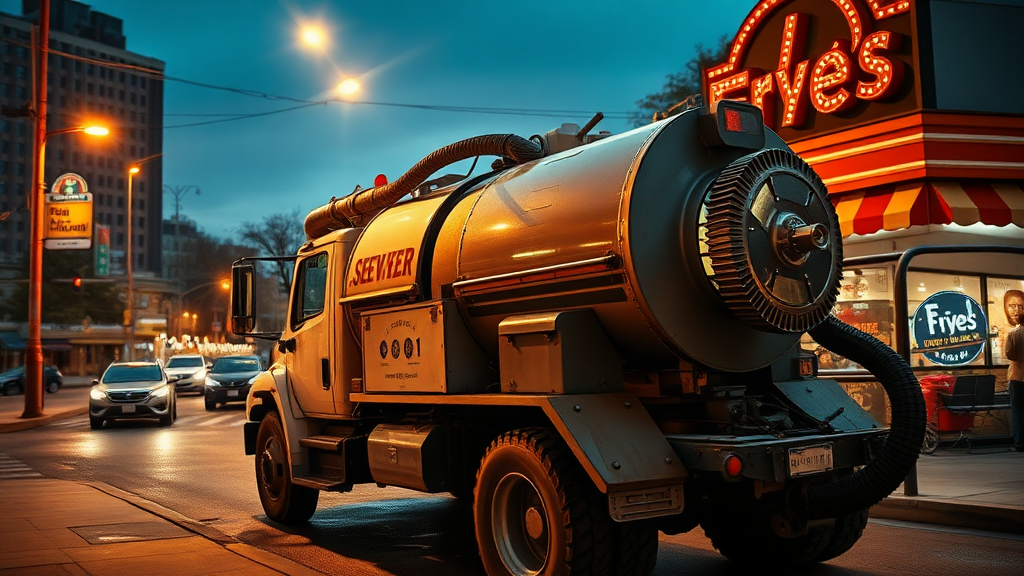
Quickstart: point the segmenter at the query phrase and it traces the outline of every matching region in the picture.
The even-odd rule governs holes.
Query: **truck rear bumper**
[[[689,472],[723,472],[724,460],[731,454],[738,456],[743,463],[741,478],[773,482],[784,482],[796,476],[808,477],[831,470],[847,469],[867,464],[880,449],[889,430],[879,429],[834,434],[779,438],[769,435],[747,436],[665,435],[668,441]],[[791,461],[802,450],[812,449],[823,446],[819,452],[829,451],[830,457],[827,466],[819,466],[822,470],[810,471]]]

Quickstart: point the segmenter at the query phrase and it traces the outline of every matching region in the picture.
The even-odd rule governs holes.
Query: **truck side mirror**
[[[256,323],[255,298],[255,267],[250,263],[235,263],[232,267],[231,304],[231,332],[236,335],[249,335],[254,331]]]

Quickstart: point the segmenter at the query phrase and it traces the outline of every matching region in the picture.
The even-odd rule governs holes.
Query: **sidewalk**
[[[10,576],[48,574],[170,574],[178,576],[234,574],[250,576],[275,574],[314,575],[319,573],[279,556],[239,542],[210,527],[194,522],[160,506],[101,483],[78,483],[42,478],[0,481],[0,509],[4,510],[4,521],[0,525],[0,572]]]
[[[267,552],[240,543],[210,527],[184,517],[172,511],[100,482],[80,483],[42,478],[0,480],[0,510],[4,510],[0,531],[0,572],[7,574],[161,573],[169,570],[177,574],[316,574],[299,565]],[[940,448],[933,456],[922,455],[917,463],[919,496],[904,497],[902,487],[871,510],[871,517],[937,524],[1024,535],[1024,453],[1011,451],[1007,446],[985,446],[973,450]],[[24,406],[24,396],[0,397],[0,453],[5,434],[86,413],[89,388],[87,380],[83,385],[65,385],[58,393],[44,395],[44,418],[20,419]]]

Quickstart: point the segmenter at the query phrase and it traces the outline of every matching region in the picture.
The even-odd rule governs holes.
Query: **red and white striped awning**
[[[843,236],[869,234],[882,230],[893,231],[919,225],[946,224],[971,225],[979,222],[995,226],[1013,225],[1024,228],[1024,189],[1018,184],[1002,184],[959,182],[918,182],[906,184],[885,186],[843,195],[834,200]]]

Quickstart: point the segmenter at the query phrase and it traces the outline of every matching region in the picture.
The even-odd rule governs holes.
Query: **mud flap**
[[[640,402],[631,393],[549,396],[543,404],[543,409],[599,490],[608,495],[610,511],[614,520],[623,521],[681,513],[683,506],[683,484],[687,477],[687,472],[665,437]]]

